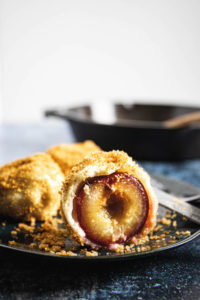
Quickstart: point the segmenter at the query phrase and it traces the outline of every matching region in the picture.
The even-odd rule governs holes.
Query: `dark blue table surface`
[[[0,249],[0,299],[200,299],[200,239],[196,239],[188,244],[178,248],[152,256],[135,260],[105,263],[70,263],[62,261],[19,254],[12,251]],[[58,121],[54,122],[48,120],[38,124],[5,124],[0,126],[0,165],[16,159],[33,153],[45,151],[50,145],[66,142],[70,142],[74,141],[70,128],[63,123]],[[194,161],[172,162],[139,162],[147,171],[158,174],[163,174],[177,179],[181,179],[200,187],[200,160],[192,160]]]

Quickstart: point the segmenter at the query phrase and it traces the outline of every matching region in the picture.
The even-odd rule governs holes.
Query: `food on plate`
[[[73,165],[77,164],[78,163],[87,155],[88,155],[93,152],[99,151],[101,150],[94,142],[90,140],[86,140],[86,141],[78,143],[70,144],[62,144],[52,147],[47,151],[58,165],[59,165],[62,171],[65,175],[69,172]]]
[[[34,217],[38,220],[44,220],[52,216],[56,215],[60,205],[60,195],[59,193],[64,177],[58,165],[54,161],[49,154],[45,153],[37,154],[24,158],[15,161],[5,165],[0,168],[0,215],[3,216],[27,221]]]
[[[36,154],[13,162],[0,167],[0,215],[3,216],[28,221],[33,217],[39,220],[43,220],[57,214],[58,209],[60,206],[60,190],[64,177],[73,165],[81,160],[85,155],[94,151],[99,151],[100,149],[93,141],[86,141],[82,143],[72,144],[63,144],[55,146],[49,149],[47,153]]]
[[[136,243],[139,239],[143,238],[152,231],[156,223],[156,217],[158,204],[150,183],[150,176],[140,167],[125,153],[121,151],[117,151],[105,152],[101,151],[87,157],[81,162],[73,167],[69,173],[63,185],[62,194],[61,207],[64,219],[73,239],[80,242],[83,245],[89,245],[93,248],[117,249],[120,245],[125,244]]]

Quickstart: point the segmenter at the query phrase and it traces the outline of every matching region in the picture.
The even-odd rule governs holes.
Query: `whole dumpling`
[[[31,220],[31,218],[35,218],[37,220],[44,220],[57,214],[57,212],[60,207],[60,201],[61,197],[60,192],[61,187],[64,177],[58,165],[53,160],[49,154],[45,153],[41,153],[20,159],[5,165],[0,168],[0,216],[9,217],[21,220]]]

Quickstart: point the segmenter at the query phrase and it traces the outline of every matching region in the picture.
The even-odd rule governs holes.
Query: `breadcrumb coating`
[[[62,144],[54,146],[47,150],[47,154],[48,152],[54,160],[60,167],[62,171],[66,176],[68,173],[74,165],[80,162],[84,157],[88,155],[92,152],[101,151],[100,147],[97,146],[93,141],[87,140],[86,141],[78,143],[70,144]]]
[[[23,220],[30,220],[34,217],[38,220],[44,220],[57,214],[58,209],[60,206],[60,195],[59,193],[64,177],[58,165],[53,160],[49,154],[45,153],[40,153],[24,158],[20,159],[5,165],[0,168],[0,215],[3,216]]]

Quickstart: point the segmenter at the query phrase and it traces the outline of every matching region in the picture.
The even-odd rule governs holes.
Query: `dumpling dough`
[[[119,151],[104,152],[102,151],[87,157],[80,163],[73,167],[71,171],[68,175],[63,187],[61,207],[66,224],[73,238],[78,241],[83,245],[89,245],[95,248],[104,248],[115,249],[121,244],[135,242],[152,231],[156,223],[156,217],[158,204],[150,183],[150,178],[148,174],[131,159],[126,153]]]
[[[58,165],[53,160],[49,154],[41,153],[42,154],[37,154],[24,158],[15,161],[5,165],[0,168],[0,215],[3,216],[23,220],[29,220],[33,217],[39,220],[44,220],[52,216],[56,215],[60,205],[60,193],[59,193],[64,177]]]
[[[74,165],[78,163],[86,156],[93,152],[99,151],[101,150],[93,141],[87,140],[86,141],[78,143],[70,144],[63,144],[57,145],[48,149],[47,153],[49,153],[54,160],[60,167],[62,171],[66,176],[68,173]]]

